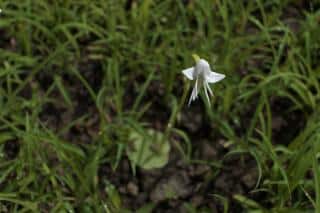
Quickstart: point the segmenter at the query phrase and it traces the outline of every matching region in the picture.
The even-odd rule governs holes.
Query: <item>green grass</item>
[[[206,120],[212,130],[207,139],[214,144],[216,138],[222,138],[232,146],[225,158],[231,155],[250,155],[256,160],[259,177],[255,191],[265,191],[267,195],[263,200],[254,201],[241,195],[234,195],[234,199],[247,211],[260,212],[320,212],[320,175],[319,171],[320,133],[320,65],[319,61],[320,41],[320,10],[318,0],[271,0],[237,1],[230,0],[172,1],[168,0],[156,1],[147,0],[133,1],[130,6],[123,0],[83,0],[35,1],[1,0],[0,5],[0,114],[0,212],[125,212],[120,193],[104,176],[99,177],[99,168],[107,163],[116,171],[121,160],[126,158],[130,132],[137,131],[143,135],[153,126],[150,112],[162,113],[152,119],[165,121],[159,131],[170,141],[172,135],[178,135],[181,140],[175,143],[183,159],[190,164],[202,161],[195,155],[198,141],[190,140],[192,134],[183,130],[180,118],[187,110],[194,111],[194,105],[199,105]],[[178,101],[187,87],[180,70],[193,65],[193,52],[207,59],[217,72],[226,74],[226,79],[212,87],[215,95],[209,108],[202,97],[189,108]],[[289,129],[281,128],[281,140],[275,139],[278,133],[273,129],[273,123],[277,116],[287,120]],[[222,195],[216,195],[226,210],[232,201]],[[217,162],[203,162],[216,168],[224,165],[224,158]],[[189,212],[199,212],[192,204],[185,203]],[[146,204],[140,212],[151,212],[152,204]],[[8,154],[12,147],[18,147],[16,153]],[[133,174],[140,165],[131,164]],[[300,116],[295,121],[290,120],[292,115]],[[50,106],[54,106],[55,110],[50,114]],[[59,119],[56,124],[49,119]],[[304,5],[304,9],[292,10]],[[91,76],[98,76],[96,80]]]

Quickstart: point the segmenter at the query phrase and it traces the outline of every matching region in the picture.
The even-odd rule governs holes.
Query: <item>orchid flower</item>
[[[215,83],[225,78],[224,74],[217,73],[212,71],[209,64],[206,60],[202,59],[198,56],[197,55],[193,55],[194,59],[195,57],[196,64],[194,67],[188,68],[183,70],[182,73],[190,80],[195,80],[195,84],[192,91],[188,104],[189,106],[192,101],[196,100],[197,97],[202,86],[204,87],[205,94],[210,106],[210,99],[208,94],[208,90],[211,97],[213,95],[212,91],[209,85],[209,83]]]

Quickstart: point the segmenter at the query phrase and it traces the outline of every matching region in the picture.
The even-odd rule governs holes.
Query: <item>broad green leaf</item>
[[[164,135],[160,132],[154,131],[156,130],[148,129],[145,135],[144,135],[134,130],[132,130],[129,136],[129,140],[131,144],[127,147],[127,154],[131,162],[135,165],[137,165],[145,169],[150,169],[161,168],[167,164],[169,157],[170,146],[169,141],[165,139]]]

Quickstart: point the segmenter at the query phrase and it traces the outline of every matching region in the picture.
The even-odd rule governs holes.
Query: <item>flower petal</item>
[[[193,80],[194,80],[194,67],[190,67],[192,68],[188,68],[182,71],[182,72],[188,79]]]
[[[205,86],[208,90],[210,95],[213,96],[213,93],[210,86],[206,80],[205,82]]]
[[[219,81],[225,78],[225,75],[223,74],[218,73],[210,71],[211,72],[206,72],[206,73],[205,77],[207,82],[210,83],[214,83]]]
[[[196,100],[197,96],[198,96],[200,84],[198,84],[198,79],[197,77],[195,84],[191,93],[191,95],[188,102],[188,107],[192,101]]]
[[[205,95],[207,99],[209,106],[211,106],[210,101],[210,99],[208,93],[208,88],[210,92],[211,90],[207,82],[204,86]]]

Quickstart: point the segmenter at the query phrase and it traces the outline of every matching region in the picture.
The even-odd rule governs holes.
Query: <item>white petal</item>
[[[197,63],[197,66],[201,67],[201,68],[206,70],[210,70],[210,66],[208,62],[204,59],[200,59]]]
[[[194,80],[194,67],[193,67],[186,69],[181,72],[189,79],[192,80]]]
[[[209,85],[207,81],[205,81],[205,86],[208,90],[211,96],[213,96],[213,93],[210,86]]]
[[[220,81],[225,78],[225,75],[223,74],[218,73],[210,71],[208,73],[207,71],[205,77],[207,82],[210,83],[214,83]]]
[[[194,100],[195,88],[195,86],[192,91],[188,102],[188,106],[190,106],[190,103]]]
[[[204,87],[205,95],[207,99],[209,106],[211,106],[210,99],[208,93],[208,91],[207,91],[209,87],[209,91],[210,89],[210,88],[208,84],[205,84]]]
[[[192,101],[196,100],[197,97],[199,92],[198,88],[199,86],[198,82],[198,78],[197,78],[194,86],[190,97],[188,103],[188,107]]]

